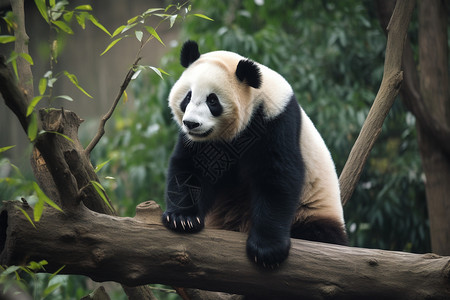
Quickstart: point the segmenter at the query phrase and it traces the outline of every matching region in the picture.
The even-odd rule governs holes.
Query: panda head
[[[261,87],[261,73],[257,64],[234,53],[225,51],[217,51],[200,55],[197,43],[192,41],[187,41],[183,46],[181,52],[181,63],[186,69],[171,90],[169,97],[169,104],[175,119],[187,138],[193,141],[230,140],[239,134],[249,122],[255,106],[255,90]]]

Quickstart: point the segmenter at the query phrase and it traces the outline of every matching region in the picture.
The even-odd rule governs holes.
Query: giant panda
[[[198,232],[205,227],[238,231],[248,233],[246,251],[249,258],[256,263],[267,268],[277,267],[287,258],[290,247],[290,237],[294,238],[345,245],[347,241],[338,181],[333,161],[325,143],[309,118],[298,104],[290,85],[281,75],[267,67],[232,52],[216,51],[200,55],[197,42],[187,40],[181,48],[181,65],[186,68],[171,90],[168,101],[174,118],[180,128],[178,140],[169,162],[166,192],[166,209],[162,217],[163,224],[171,230],[188,233]]]

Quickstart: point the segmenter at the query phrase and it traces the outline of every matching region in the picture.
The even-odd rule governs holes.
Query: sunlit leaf
[[[81,5],[76,7],[75,10],[82,10],[91,11],[93,10],[91,6],[92,5],[87,4],[85,5]]]
[[[143,13],[143,15],[147,15],[152,14],[157,11],[164,11],[164,9],[162,8],[153,8],[149,9]]]
[[[76,19],[78,23],[83,30],[85,29],[85,22],[87,13],[83,13],[85,12],[78,14],[76,14]]]
[[[123,102],[126,103],[127,103],[128,99],[128,96],[126,90],[124,90],[123,95]]]
[[[0,43],[4,44],[8,43],[13,42],[16,40],[15,36],[7,35],[0,35]]]
[[[25,53],[19,53],[18,55],[23,58],[31,65],[35,64],[34,63],[32,58],[29,54]]]
[[[35,229],[37,229],[34,223],[26,211],[21,208],[22,207],[16,206],[16,208],[17,208],[23,213],[26,218]]]
[[[44,206],[44,201],[43,199],[39,199],[37,203],[35,204],[34,209],[34,220],[35,222],[39,222],[43,212]]]
[[[70,11],[68,12],[63,15],[63,19],[67,22],[70,22],[72,18],[74,13],[73,11]]]
[[[119,34],[123,32],[122,31],[126,26],[127,25],[122,25],[118,27],[113,33],[111,37],[114,37]]]
[[[111,36],[111,35],[107,29],[96,19],[93,15],[89,14],[88,17],[89,20],[97,27],[103,31],[109,35],[107,36]]]
[[[163,45],[165,46],[165,45],[159,36],[154,28],[150,26],[145,26],[146,30],[154,37]]]
[[[111,159],[110,159],[106,161],[102,163],[101,163],[96,166],[94,171],[97,173],[99,171],[108,163],[109,163]]]
[[[176,15],[172,15],[169,19],[170,23],[170,28],[172,28],[178,16],[179,15],[174,14]]]
[[[8,146],[0,148],[0,153],[4,152],[16,146],[14,145],[12,146]]]
[[[194,16],[205,19],[210,21],[214,21],[214,20],[202,14],[193,14],[193,16]]]
[[[40,188],[36,182],[33,182],[33,187],[36,193],[39,200],[39,201],[41,200],[53,208],[61,212],[63,212],[63,210],[55,203],[49,198],[45,195],[45,194]]]
[[[112,211],[113,209],[110,204],[105,195],[105,190],[101,184],[95,181],[90,181],[96,191],[102,199]]]
[[[44,96],[40,95],[41,96],[35,96],[30,103],[27,109],[27,111],[26,116],[28,117],[33,112],[36,105],[42,100]]]
[[[73,34],[74,33],[73,31],[67,23],[63,21],[59,20],[57,21],[52,21],[52,23],[65,32],[69,34]]]
[[[47,23],[49,23],[49,20],[47,12],[47,7],[45,1],[46,0],[34,0],[35,3],[40,13]]]
[[[39,85],[38,87],[40,96],[41,95],[43,95],[45,93],[47,85],[47,79],[44,77],[42,77],[39,81]]]
[[[113,40],[100,55],[101,56],[105,54],[107,52],[116,44],[124,37],[120,37],[120,38]]]
[[[142,70],[140,69],[136,71],[131,78],[131,80],[133,80],[137,78],[138,77]]]
[[[76,76],[75,75],[70,73],[66,71],[64,71],[64,75],[81,91],[87,96],[90,98],[93,98],[90,94],[85,91],[79,84]]]
[[[36,113],[31,113],[30,118],[30,122],[27,129],[27,134],[30,141],[33,142],[36,138],[38,131],[37,117]]]
[[[127,21],[127,24],[131,24],[135,22],[139,17],[140,16],[136,16],[132,18]]]

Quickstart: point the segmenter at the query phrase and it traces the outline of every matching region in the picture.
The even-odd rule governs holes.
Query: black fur
[[[180,61],[182,66],[186,68],[198,59],[200,56],[198,45],[195,41],[187,40],[183,45],[181,50]]]
[[[246,193],[250,195],[249,199],[251,226],[247,243],[247,253],[250,259],[266,267],[275,266],[285,260],[289,253],[291,225],[298,203],[304,175],[303,163],[299,146],[300,119],[301,115],[297,102],[293,96],[283,113],[268,122],[262,117],[264,107],[260,106],[254,114],[249,125],[239,136],[230,142],[220,142],[186,143],[184,134],[180,132],[180,137],[170,160],[166,198],[167,207],[162,219],[165,226],[173,230],[187,232],[195,232],[203,229],[205,216],[213,206],[215,199],[225,197],[229,190],[245,183]]]
[[[259,67],[252,61],[247,59],[245,60],[241,60],[238,64],[236,70],[236,75],[239,80],[239,81],[244,82],[244,81],[250,86],[254,88],[258,88],[260,87],[262,82],[261,77],[261,73]]]

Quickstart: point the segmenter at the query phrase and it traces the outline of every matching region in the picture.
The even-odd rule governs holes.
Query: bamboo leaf
[[[45,133],[50,133],[58,135],[64,138],[73,143],[74,141],[69,137],[68,136],[56,131],[42,131]]]
[[[210,18],[205,15],[201,14],[193,14],[193,16],[194,16],[205,19],[210,21],[214,21],[214,20]]]
[[[138,41],[140,42],[142,41],[143,33],[142,31],[135,31],[135,35]]]
[[[85,29],[85,22],[87,13],[83,12],[79,14],[76,14],[76,19],[78,23],[83,30]]]
[[[172,28],[178,16],[176,13],[175,15],[173,15],[169,18],[170,24],[170,28]]]
[[[145,26],[146,30],[154,37],[163,45],[165,46],[165,45],[154,28],[150,26]]]
[[[28,117],[33,112],[35,107],[41,100],[44,96],[42,95],[38,96],[35,96],[30,103],[27,109],[27,113],[26,116]]]
[[[152,8],[150,9],[149,9],[143,13],[144,16],[152,14],[157,11],[164,11],[164,9],[162,8]]]
[[[63,19],[67,22],[70,22],[72,18],[74,13],[73,11],[70,11],[68,12],[63,15]]]
[[[96,19],[93,15],[89,14],[88,17],[89,20],[97,27],[106,33],[111,37],[111,35],[107,29]]]
[[[34,0],[35,3],[40,13],[47,23],[49,23],[49,20],[47,12],[47,7],[45,1],[46,0]]]
[[[41,96],[45,93],[47,85],[47,79],[44,77],[42,77],[39,82],[39,87],[38,85],[39,92]]]
[[[34,210],[34,220],[35,222],[39,222],[43,212],[44,206],[44,201],[41,199],[40,198],[36,204],[35,203]]]
[[[111,159],[110,159],[106,161],[102,163],[101,163],[95,167],[95,170],[94,170],[96,173],[102,169]]]
[[[64,71],[64,75],[82,92],[87,96],[90,98],[93,98],[90,94],[85,91],[78,83],[78,81],[77,77],[73,74],[70,73],[66,71]]]
[[[100,55],[101,56],[105,54],[107,52],[116,44],[124,37],[120,37],[120,38],[113,40]]]
[[[15,36],[7,35],[0,35],[0,43],[4,44],[8,43],[13,42],[16,40]]]
[[[59,95],[54,98],[59,98],[69,101],[73,101],[73,98],[69,97],[71,96],[65,95]]]
[[[128,99],[128,96],[126,90],[124,90],[123,95],[123,102],[126,103],[127,103]]]
[[[55,21],[52,21],[52,23],[65,32],[69,34],[73,34],[74,33],[73,31],[67,23],[63,21],[59,20]]]
[[[127,25],[122,25],[118,27],[113,33],[111,37],[114,37],[119,34],[123,32],[122,31],[126,26]]]
[[[8,146],[0,148],[0,153],[4,152],[16,146],[14,145],[10,146]]]
[[[65,267],[65,265],[63,265],[63,266],[58,269],[58,270],[51,274],[50,278],[49,276],[49,281],[61,272]]]
[[[35,64],[34,63],[32,58],[29,54],[25,53],[19,53],[18,55],[23,58],[31,65]]]
[[[30,217],[27,212],[20,207],[18,206],[15,207],[17,208],[23,213],[26,218],[31,224],[35,229],[37,229],[34,223]]]
[[[40,188],[36,182],[33,182],[33,186],[39,200],[40,202],[41,200],[44,202],[55,209],[56,209],[61,212],[63,212],[63,210],[55,203],[49,198],[45,195],[45,194]]]
[[[46,288],[45,289],[43,292],[42,297],[44,298],[46,297],[53,292],[62,285],[60,284],[62,283],[57,283],[50,285]]]
[[[101,184],[95,181],[90,181],[96,191],[102,199],[112,211],[113,209],[110,204],[105,195],[105,190]]]
[[[91,6],[92,5],[87,4],[85,5],[81,5],[76,7],[74,10],[84,10],[91,11],[93,10]]]
[[[36,113],[31,113],[30,118],[30,122],[27,129],[27,133],[28,137],[32,143],[35,140],[38,132],[38,128],[37,119]]]
[[[135,22],[139,17],[139,16],[139,15],[132,18],[127,21],[127,24],[131,24]]]

